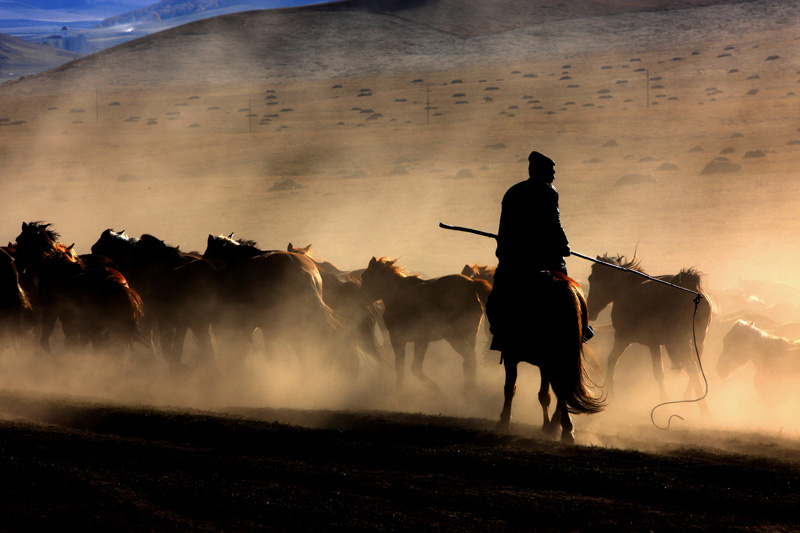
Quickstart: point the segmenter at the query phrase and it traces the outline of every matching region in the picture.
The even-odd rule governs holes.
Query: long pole
[[[703,298],[700,293],[665,281],[657,278],[652,277],[644,273],[609,263],[600,260],[571,250],[570,254],[577,257],[602,265],[619,270],[631,273],[648,279],[652,281],[666,285],[693,294],[699,298]],[[465,232],[492,238],[497,239],[497,234],[492,233],[465,227],[449,225],[443,223],[439,223],[439,227],[446,229]]]

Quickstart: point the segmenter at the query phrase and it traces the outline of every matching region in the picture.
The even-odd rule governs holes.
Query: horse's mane
[[[635,257],[629,261],[627,259],[624,255],[611,256],[605,253],[603,256],[598,256],[597,259],[603,262],[619,266],[623,268],[643,273],[645,272],[641,265],[641,261],[635,258]]]
[[[731,330],[735,335],[748,337],[746,338],[760,343],[771,352],[788,352],[789,350],[798,348],[797,343],[782,337],[771,334],[759,328],[752,323],[739,319],[735,323]]]
[[[34,221],[27,224],[28,227],[32,227],[38,232],[42,233],[50,240],[54,242],[58,241],[60,237],[60,234],[53,230],[49,228],[51,225],[51,223],[46,223],[43,221]]]
[[[419,279],[419,275],[410,275],[406,269],[396,264],[397,259],[390,258],[386,257],[376,258],[376,261],[380,268],[387,270],[391,272],[399,275],[405,278],[412,278]]]
[[[253,240],[243,239],[237,239],[233,242],[235,242],[240,245],[245,246],[256,248],[258,247],[258,243],[257,242]]]
[[[697,290],[701,288],[701,283],[703,275],[700,271],[693,267],[683,269],[676,275],[672,278],[672,283],[687,288]]]

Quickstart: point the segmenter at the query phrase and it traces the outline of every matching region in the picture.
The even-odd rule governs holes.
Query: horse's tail
[[[488,299],[489,295],[492,291],[492,287],[486,280],[480,279],[473,279],[472,282],[474,288],[485,313],[486,306]]]
[[[557,329],[553,332],[557,338],[563,339],[563,345],[555,348],[561,351],[561,355],[551,358],[546,366],[554,390],[559,398],[565,402],[570,412],[578,414],[592,414],[602,411],[605,406],[605,399],[592,393],[588,387],[591,382],[584,366],[583,331],[587,318],[587,305],[579,284],[565,275],[555,274],[555,303],[556,307],[553,324]],[[566,288],[566,295],[561,292],[560,287]]]

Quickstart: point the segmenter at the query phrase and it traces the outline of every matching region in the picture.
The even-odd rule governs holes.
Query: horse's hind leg
[[[439,391],[438,385],[431,379],[424,374],[423,369],[423,365],[424,359],[429,343],[425,341],[415,341],[414,346],[414,358],[412,362],[411,369],[412,373],[425,385],[431,390],[435,392]]]
[[[559,423],[557,419],[558,413],[558,409],[551,419],[549,413],[549,409],[551,400],[550,387],[550,382],[547,376],[543,370],[540,370],[541,376],[541,384],[538,397],[543,413],[543,422],[542,431],[545,436],[550,437],[554,437]]]
[[[463,366],[464,378],[464,384],[465,392],[473,391],[475,386],[477,363],[477,358],[475,350],[475,339],[457,337],[447,339],[448,343],[452,346],[454,350],[464,358]]]
[[[667,397],[667,394],[665,386],[665,379],[663,367],[661,345],[651,345],[649,348],[651,357],[653,373],[659,388],[661,401],[665,401]]]
[[[503,353],[503,358],[505,373],[504,398],[504,403],[497,429],[502,431],[506,431],[510,430],[511,411],[513,399],[515,394],[518,369],[518,361],[509,357]]]
[[[554,413],[554,418],[558,415],[560,415],[560,421],[562,429],[561,438],[561,443],[570,445],[574,444],[574,439],[573,424],[566,403],[560,399],[557,399],[557,407],[555,415]]]

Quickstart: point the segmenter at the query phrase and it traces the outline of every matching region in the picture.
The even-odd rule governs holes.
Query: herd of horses
[[[415,345],[411,373],[432,391],[438,385],[422,371],[428,344],[444,339],[463,359],[464,388],[468,394],[476,385],[477,337],[493,282],[494,268],[467,264],[462,273],[427,279],[409,274],[391,259],[373,257],[365,268],[347,272],[313,258],[308,249],[289,246],[287,250],[262,250],[252,241],[209,235],[205,252],[187,252],[145,233],[139,239],[106,228],[87,254],[80,255],[62,242],[49,223],[25,222],[15,242],[0,250],[0,335],[4,343],[15,346],[36,334],[39,352],[52,353],[50,338],[58,321],[62,327],[66,352],[92,348],[120,355],[137,349],[163,358],[175,372],[184,370],[184,341],[191,330],[200,364],[215,364],[214,346],[226,346],[226,353],[239,357],[251,350],[255,330],[261,330],[267,352],[289,345],[301,362],[311,359],[347,372],[357,372],[362,354],[383,365],[378,334],[389,342],[394,353],[397,387],[403,387],[407,343]],[[592,266],[588,299],[575,281],[556,273],[535,273],[536,301],[520,302],[520,310],[537,309],[520,340],[501,353],[506,375],[500,427],[508,428],[519,362],[538,365],[542,376],[539,398],[543,413],[545,433],[555,436],[560,428],[562,442],[574,442],[570,413],[595,413],[605,408],[606,396],[612,393],[616,361],[632,343],[649,347],[656,381],[662,397],[666,397],[662,359],[662,345],[673,366],[689,376],[687,395],[701,393],[701,355],[713,308],[702,289],[700,273],[692,269],[658,278],[704,295],[693,314],[691,295],[598,262]],[[584,326],[611,303],[614,344],[609,356],[603,394],[586,373]],[[745,361],[742,355],[769,341],[773,349],[780,341],[741,321],[727,335],[718,369],[723,375]],[[638,261],[604,255],[597,260],[632,271],[642,271]],[[555,414],[549,414],[551,388],[556,397]],[[782,351],[800,350],[785,340]]]

